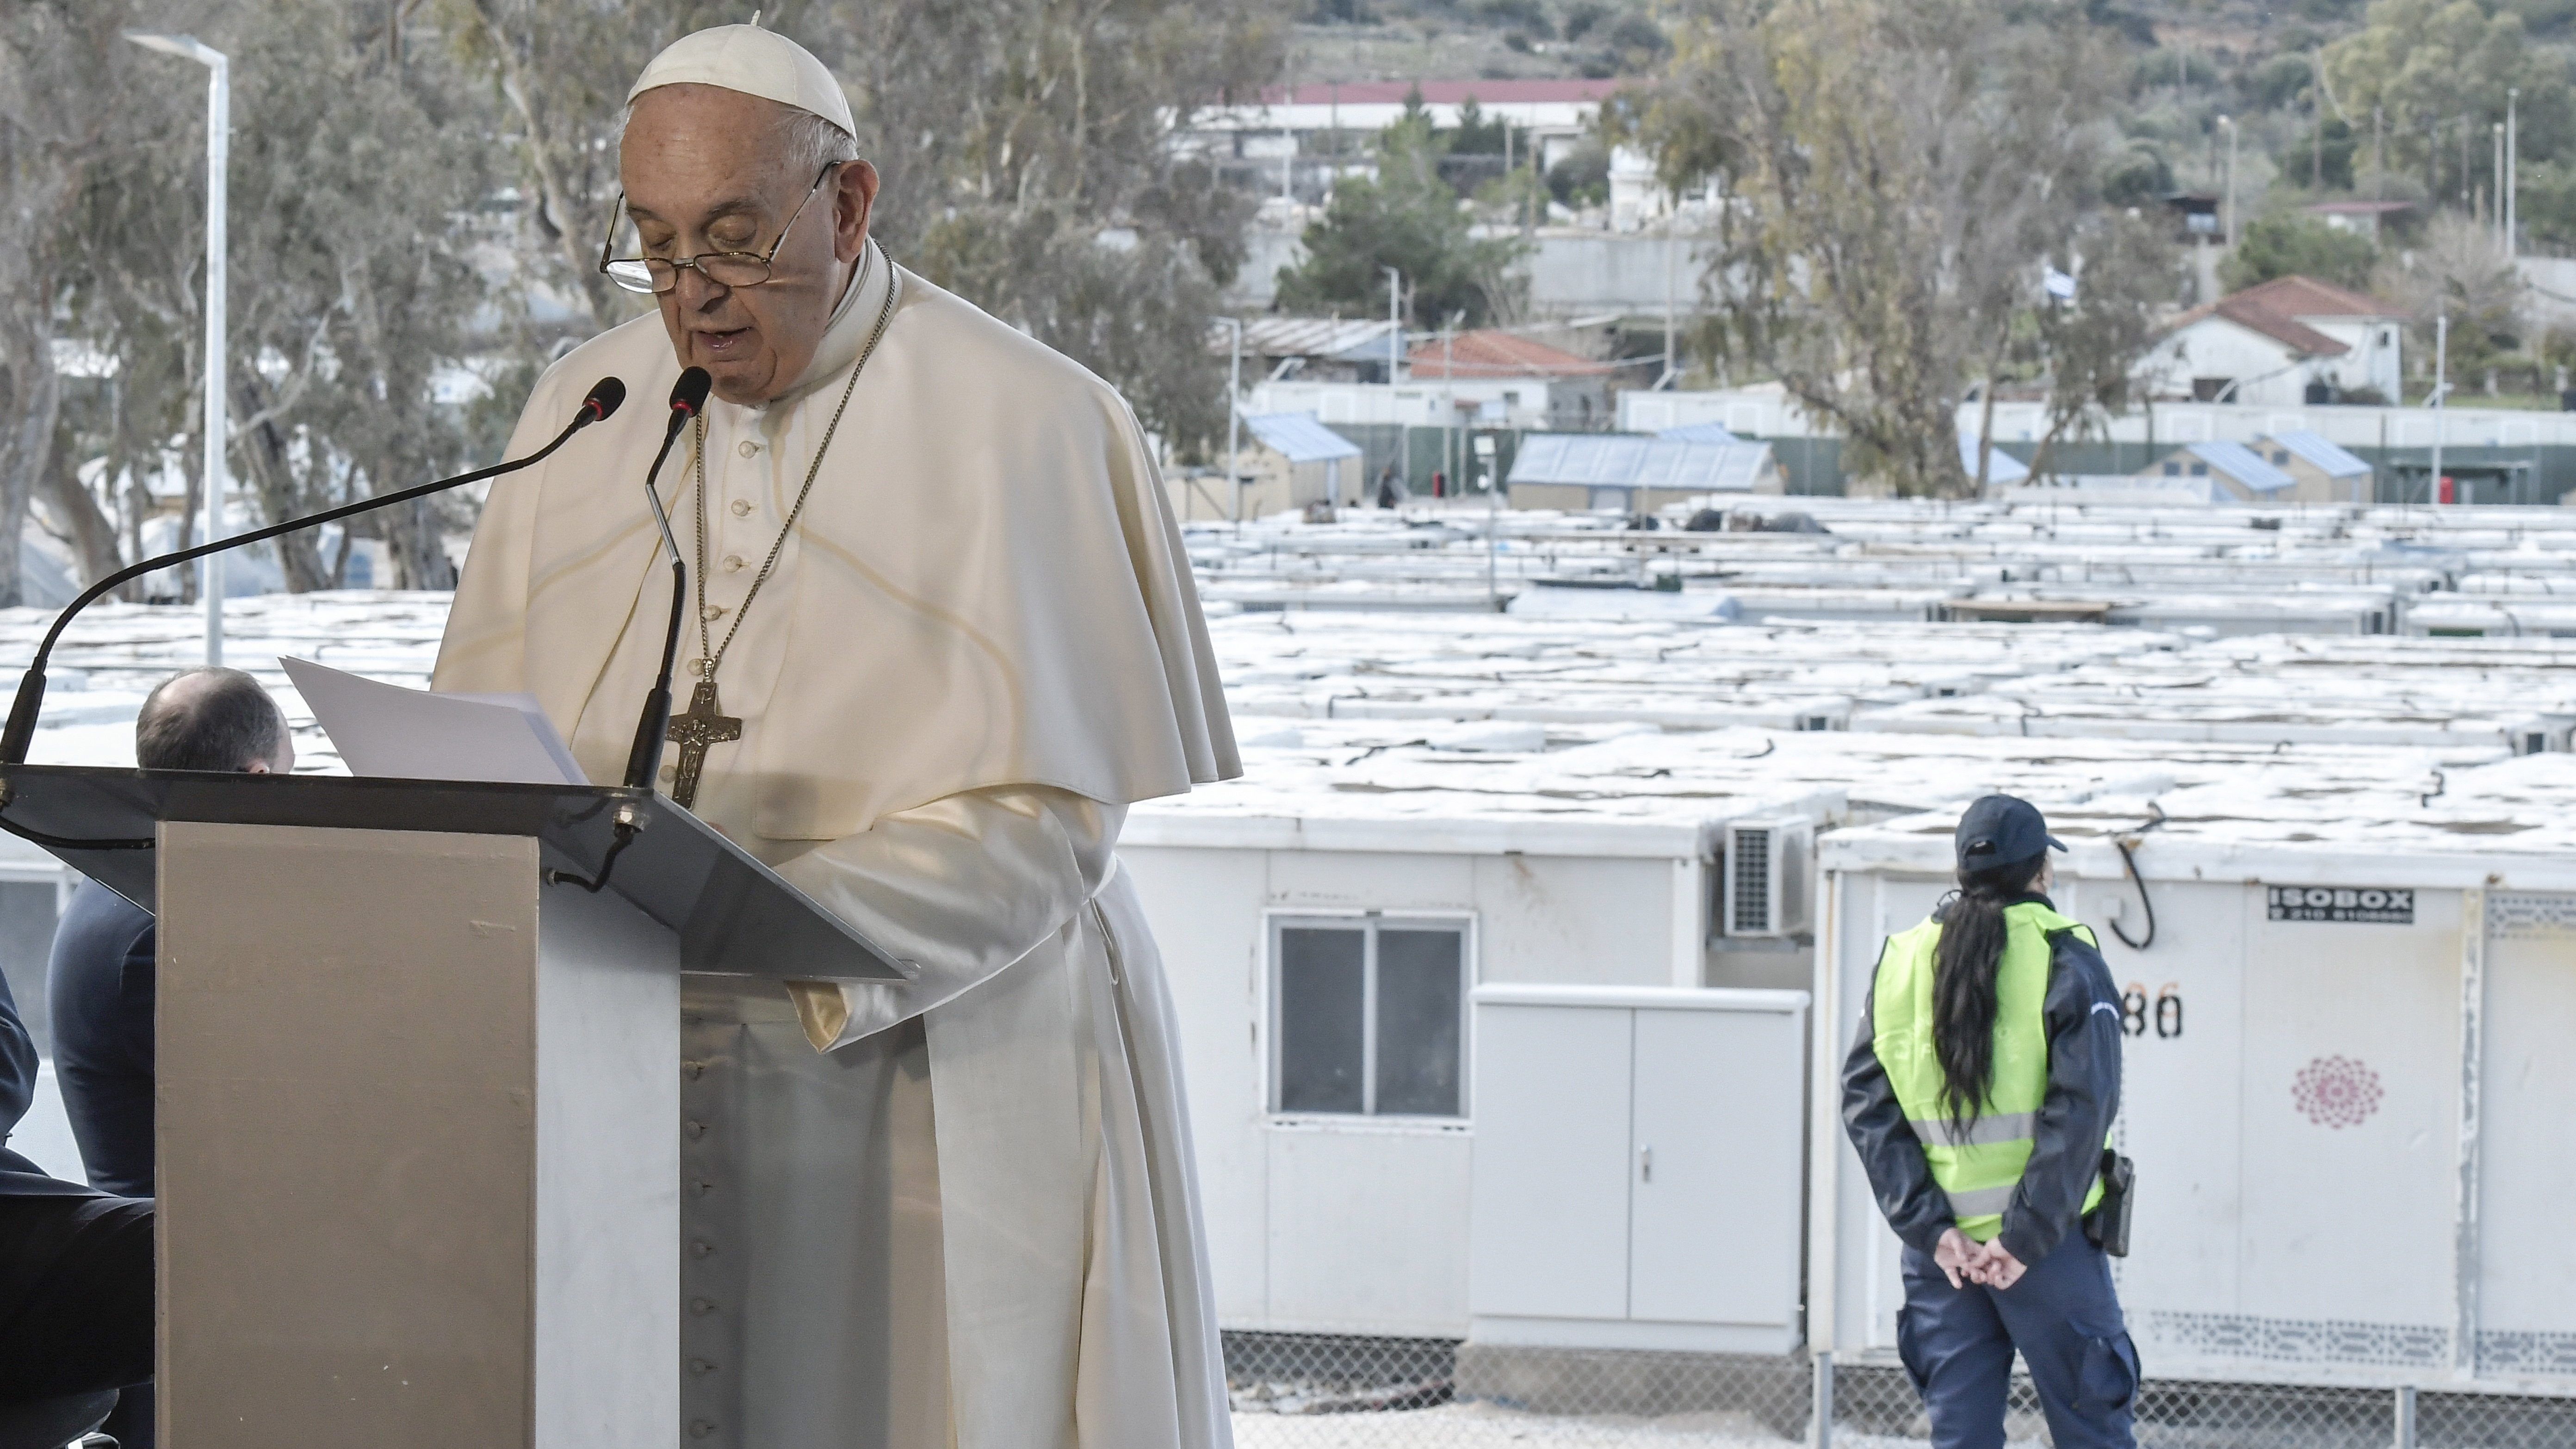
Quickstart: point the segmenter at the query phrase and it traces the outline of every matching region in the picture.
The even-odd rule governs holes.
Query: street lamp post
[[[2227,129],[2229,142],[2225,189],[2225,220],[2224,233],[2225,243],[2230,250],[2237,244],[2239,227],[2236,188],[2238,141],[2238,127],[2231,117],[2221,115],[2217,122]]]
[[[1228,480],[1231,520],[1239,530],[1241,520],[1241,480],[1239,468],[1240,392],[1244,323],[1238,316],[1217,319],[1231,329],[1231,350],[1228,397]]]
[[[2505,231],[2505,252],[2509,261],[2518,257],[2518,87],[2508,89],[2508,112],[2505,127],[2504,156],[2504,180],[2501,201],[2501,207]]]
[[[127,31],[125,38],[145,48],[201,63],[210,69],[208,100],[205,337],[203,412],[204,542],[222,535],[227,476],[225,459],[228,424],[225,399],[226,320],[227,174],[229,118],[228,56],[191,37]],[[209,666],[222,664],[223,644],[224,559],[220,552],[200,559],[200,588],[205,610],[204,658]]]

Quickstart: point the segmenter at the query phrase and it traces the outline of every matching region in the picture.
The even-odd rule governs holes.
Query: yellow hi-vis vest
[[[1982,1243],[1996,1236],[2034,1145],[2034,1125],[2047,1089],[2049,1059],[2044,1010],[2056,933],[2071,930],[2097,945],[2090,929],[2035,901],[2006,906],[2007,941],[1998,963],[1991,1083],[1974,1121],[1960,1129],[1951,1122],[1940,1098],[1945,1079],[1933,1041],[1935,949],[1942,925],[1930,919],[1889,939],[1877,969],[1873,999],[1873,1049],[1927,1158],[1933,1178],[1948,1196],[1959,1231]],[[2097,1176],[2082,1206],[2089,1213],[2103,1196]]]

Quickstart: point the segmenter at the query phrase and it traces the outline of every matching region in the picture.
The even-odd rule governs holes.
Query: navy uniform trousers
[[[1935,1449],[2002,1449],[2011,1366],[2016,1349],[2026,1363],[2057,1449],[2133,1449],[2133,1402],[2139,1377],[2138,1360],[2114,1292],[2106,1254],[2077,1231],[2005,1291],[1970,1283],[1954,1290],[1931,1255],[1908,1247],[1902,1256],[1906,1299],[1898,1318],[1899,1355],[1928,1409]]]

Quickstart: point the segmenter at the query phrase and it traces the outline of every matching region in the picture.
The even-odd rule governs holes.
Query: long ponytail
[[[1932,1031],[1936,1056],[1944,1077],[1938,1102],[1951,1123],[1962,1131],[1980,1117],[1992,1079],[1994,1027],[1998,1008],[1997,969],[2008,938],[2003,908],[2026,891],[2045,863],[2044,857],[1958,874],[1959,893],[1950,899],[1935,946]]]

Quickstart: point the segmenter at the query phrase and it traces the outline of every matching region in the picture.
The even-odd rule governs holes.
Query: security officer
[[[1902,1243],[1906,1300],[1898,1320],[1899,1354],[1927,1406],[1935,1449],[2000,1449],[2013,1354],[2026,1361],[2057,1449],[2131,1449],[2138,1368],[2103,1252],[2085,1228],[2105,1196],[2100,1174],[2119,1095],[2121,1038],[2118,996],[2091,931],[2052,907],[2050,849],[2064,850],[2030,803],[1996,794],[1973,802],[1956,828],[1957,887],[1924,922],[1887,940],[1843,1079],[1845,1122],[1883,1212]]]

